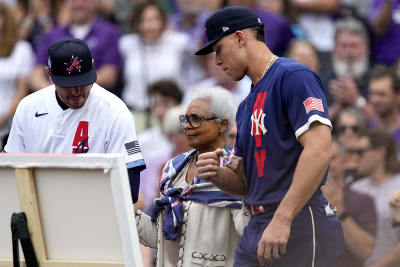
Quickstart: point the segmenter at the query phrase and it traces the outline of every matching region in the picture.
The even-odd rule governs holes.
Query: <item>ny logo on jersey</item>
[[[253,106],[253,112],[251,118],[251,135],[255,138],[256,148],[262,148],[262,141],[261,137],[268,131],[265,127],[264,121],[266,114],[263,112],[265,101],[267,97],[267,91],[265,91],[257,94],[256,100]],[[265,162],[267,154],[267,149],[256,149],[254,152],[254,157],[256,162],[258,175],[259,179],[264,177],[264,170]]]
[[[89,150],[89,144],[88,140],[89,138],[88,133],[88,129],[89,125],[88,121],[80,121],[77,127],[74,139],[72,145],[72,153],[87,153]]]
[[[260,135],[260,129],[262,132],[262,134],[265,134],[267,131],[264,124],[264,119],[266,115],[263,111],[262,109],[256,110],[255,110],[251,117],[252,124],[251,131],[251,135],[254,136],[254,127],[255,129],[255,135]],[[259,112],[258,116],[257,113],[257,112]]]
[[[81,72],[81,67],[80,62],[82,62],[82,60],[79,60],[78,57],[74,57],[72,54],[71,61],[68,63],[64,63],[67,67],[68,74],[72,74],[71,73],[74,69],[78,71],[79,72]]]
[[[263,111],[264,104],[267,96],[267,91],[265,91],[257,94],[256,100],[253,106],[253,112],[251,118],[251,129],[250,133],[255,139],[256,143],[256,147],[260,147],[261,145],[261,136],[267,132],[267,130],[265,127],[264,120],[266,115]]]

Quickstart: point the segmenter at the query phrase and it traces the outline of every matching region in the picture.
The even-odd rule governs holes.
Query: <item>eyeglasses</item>
[[[361,129],[362,128],[358,125],[342,125],[338,127],[338,131],[340,134],[345,132],[346,130],[346,129],[350,128],[351,129],[353,133],[359,133]]]
[[[218,119],[216,117],[212,117],[206,118],[208,117],[203,117],[193,114],[191,115],[181,115],[179,116],[181,128],[186,128],[186,124],[187,126],[188,122],[192,129],[193,128],[197,128],[201,126],[204,121],[214,120]]]

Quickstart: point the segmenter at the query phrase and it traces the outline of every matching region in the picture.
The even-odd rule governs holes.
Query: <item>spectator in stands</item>
[[[392,68],[381,65],[378,65],[372,70],[369,83],[369,103],[376,115],[372,120],[371,125],[373,127],[379,127],[386,130],[389,133],[393,135],[397,144],[398,151],[400,151],[400,113],[398,108],[400,91],[400,79]]]
[[[93,56],[95,68],[97,72],[97,83],[105,88],[110,90],[114,89],[118,76],[118,70],[120,62],[120,57],[118,51],[118,41],[120,34],[119,30],[116,26],[104,21],[97,17],[96,9],[97,7],[97,0],[66,0],[71,13],[71,19],[70,24],[65,27],[56,27],[42,38],[36,52],[37,59],[37,63],[34,69],[32,80],[32,86],[34,90],[38,90],[51,84],[44,71],[44,66],[47,66],[48,56],[47,51],[50,44],[59,39],[67,37],[72,37],[84,40],[88,45]]]
[[[315,72],[318,74],[320,70],[320,64],[318,55],[317,51],[313,45],[309,42],[307,40],[297,39],[292,39],[288,48],[287,55],[287,57],[291,58],[309,67]]]
[[[353,143],[357,141],[361,133],[366,132],[369,127],[369,120],[361,110],[355,107],[348,107],[340,111],[334,124],[334,132],[338,139],[340,143],[344,145],[345,149],[346,149]]]
[[[332,144],[332,156],[327,180],[322,189],[332,208],[335,208],[343,229],[346,246],[345,253],[339,259],[335,267],[362,267],[364,262],[371,254],[375,244],[375,240],[377,224],[377,218],[373,199],[369,195],[351,190],[346,181],[345,172],[346,160],[344,148],[338,141],[334,140]]]
[[[330,113],[333,119],[342,108],[349,106],[356,106],[362,109],[366,102],[366,98],[368,94],[367,84],[369,73],[369,38],[368,33],[362,23],[353,18],[345,18],[337,21],[335,35],[335,43],[331,59],[331,64],[330,69],[320,74],[325,86],[327,102],[330,108]]]
[[[0,106],[0,151],[2,151],[4,145],[11,126],[11,121],[14,115],[17,106],[20,100],[27,94],[29,81],[34,62],[34,55],[30,44],[25,41],[19,41],[17,36],[18,32],[16,23],[10,9],[4,4],[0,3],[0,87],[0,98],[3,102]]]
[[[171,79],[177,82],[180,86],[185,88],[193,82],[190,77],[184,75],[194,66],[189,64],[194,57],[193,53],[194,45],[187,34],[166,30],[167,24],[167,20],[166,15],[160,5],[154,2],[150,2],[135,7],[133,29],[134,27],[134,33],[122,37],[120,41],[119,47],[124,63],[124,81],[125,85],[122,94],[122,98],[126,104],[135,110],[144,111],[149,107],[149,100],[146,89],[148,85],[161,79]]]
[[[361,140],[359,148],[360,159],[358,165],[358,171],[366,177],[353,183],[351,187],[352,190],[370,195],[374,200],[378,220],[376,241],[374,249],[371,256],[365,261],[365,266],[399,266],[400,262],[400,229],[392,226],[393,219],[389,204],[392,194],[400,188],[399,163],[397,157],[397,149],[393,137],[389,134],[381,130],[373,129],[363,136],[361,136]]]

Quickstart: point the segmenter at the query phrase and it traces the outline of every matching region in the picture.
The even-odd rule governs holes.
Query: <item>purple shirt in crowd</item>
[[[279,56],[283,56],[288,46],[290,41],[293,37],[293,32],[292,34],[290,23],[283,15],[265,11],[257,9],[256,12],[257,15],[265,25],[265,33],[266,43],[273,53]]]
[[[99,69],[102,65],[109,64],[119,67],[120,61],[120,56],[118,50],[118,42],[120,35],[120,30],[115,26],[110,23],[106,22],[99,18],[97,18],[89,32],[84,39],[84,40],[89,46],[94,62],[95,69]],[[47,65],[48,61],[48,49],[51,44],[56,41],[63,38],[73,37],[68,26],[66,27],[57,27],[47,34],[43,36],[37,48],[36,52],[37,64]]]
[[[380,37],[374,35],[373,42],[373,52],[374,58],[377,62],[387,64],[393,64],[400,56],[400,0],[393,0],[392,15],[392,19],[387,31],[385,35]],[[375,19],[385,1],[383,0],[373,0],[371,4],[369,19],[370,23]]]
[[[170,21],[169,21],[173,28],[179,32],[183,32],[188,34],[193,42],[196,44],[197,42],[198,47],[200,47],[206,39],[205,38],[205,23],[207,19],[210,15],[212,13],[208,12],[204,12],[199,15],[196,20],[193,26],[188,28],[183,27],[182,23],[184,18],[183,14],[178,12],[170,18]]]

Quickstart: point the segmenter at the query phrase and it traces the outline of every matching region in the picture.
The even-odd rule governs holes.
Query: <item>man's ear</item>
[[[239,48],[243,47],[246,39],[246,35],[244,31],[239,30],[234,33],[235,39],[235,41],[237,45]]]
[[[47,74],[49,79],[51,80],[49,81],[52,81],[51,76],[51,72],[48,66],[45,66],[45,70]]]

